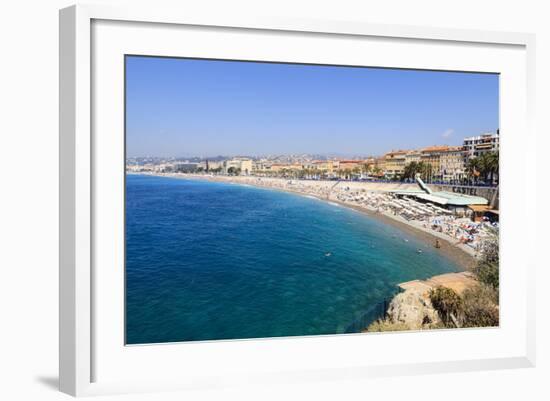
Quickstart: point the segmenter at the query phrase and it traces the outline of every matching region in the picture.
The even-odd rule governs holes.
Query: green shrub
[[[489,235],[489,238],[487,238],[483,241],[483,245],[481,251],[481,260],[488,263],[498,263],[499,259],[499,240],[498,233],[495,231]]]
[[[411,329],[405,324],[399,322],[395,323],[387,319],[379,319],[374,322],[370,324],[366,330],[368,332],[375,332],[398,331],[402,331]]]
[[[499,267],[498,263],[490,262],[481,262],[474,268],[474,273],[476,277],[480,282],[489,286],[498,291],[499,287]]]
[[[498,295],[497,290],[493,287],[485,285],[479,285],[465,290],[462,295],[462,323],[463,327],[494,327],[499,325],[499,318]]]
[[[498,291],[499,287],[499,248],[498,235],[495,233],[489,238],[485,240],[482,247],[479,261],[473,269],[473,272],[478,280],[478,281],[491,287]]]
[[[446,287],[438,286],[430,291],[430,299],[434,308],[438,311],[442,321],[446,327],[455,327],[460,324],[458,320],[461,314],[462,308],[462,298],[453,290]]]

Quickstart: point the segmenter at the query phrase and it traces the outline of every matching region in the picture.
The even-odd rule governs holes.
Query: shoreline
[[[313,193],[303,192],[287,188],[277,186],[259,185],[253,182],[244,182],[244,177],[240,180],[236,177],[192,175],[188,174],[174,174],[142,173],[136,175],[143,175],[202,181],[218,182],[236,185],[275,190],[312,198],[327,202],[331,202],[338,205],[355,211],[376,219],[386,224],[393,226],[410,235],[415,237],[427,246],[433,246],[436,240],[440,240],[440,247],[438,250],[451,260],[463,271],[469,271],[475,264],[476,260],[475,251],[471,248],[465,245],[457,243],[456,240],[444,234],[439,233],[408,221],[399,216],[396,216],[384,211],[381,212],[364,207],[347,203],[330,197],[330,191],[340,183],[339,181],[335,182],[329,182],[331,187],[326,197]],[[289,180],[279,179],[283,182]],[[265,182],[269,182],[263,178]]]
[[[397,228],[406,233],[418,239],[426,245],[433,247],[436,239],[441,239],[439,251],[458,265],[462,271],[468,271],[474,266],[476,259],[474,254],[452,243],[451,239],[430,232],[420,227],[382,212],[373,211],[353,205],[338,201],[334,201],[343,206],[377,219],[382,222]]]

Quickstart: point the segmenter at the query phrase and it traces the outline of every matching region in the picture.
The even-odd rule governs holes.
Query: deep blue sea
[[[320,200],[273,190],[228,184],[128,174],[126,202],[126,332],[128,344],[326,334],[343,333],[375,305],[397,293],[397,283],[457,270],[458,266],[435,249],[398,229],[356,211]]]

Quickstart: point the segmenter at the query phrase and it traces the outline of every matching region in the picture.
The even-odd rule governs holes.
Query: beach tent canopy
[[[450,205],[455,206],[484,205],[488,205],[488,200],[482,197],[444,191],[434,192],[432,194],[428,194],[422,191],[414,191],[410,190],[404,191],[396,190],[392,192],[399,196],[408,196],[412,197],[444,206]]]
[[[490,206],[484,205],[469,205],[468,207],[473,211],[477,213],[478,212],[486,212],[491,211],[491,210]]]

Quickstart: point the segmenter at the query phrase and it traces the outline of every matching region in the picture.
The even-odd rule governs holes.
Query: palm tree
[[[402,178],[413,179],[415,176],[419,171],[419,163],[412,161],[405,166]]]
[[[421,168],[421,173],[423,174],[424,178],[427,182],[429,180],[431,181],[433,173],[433,168],[432,164],[423,162],[420,162]]]
[[[466,171],[470,179],[472,179],[475,183],[480,173],[480,163],[478,158],[472,158],[470,159],[469,159],[467,164],[466,167]]]
[[[404,167],[403,178],[415,179],[416,174],[420,174],[422,179],[428,181],[429,178],[431,178],[432,166],[428,163],[412,161]]]
[[[369,172],[371,169],[369,164],[365,163],[366,164],[362,164],[360,170],[362,175],[367,176]]]
[[[343,170],[344,179],[346,179],[347,180],[351,178],[352,170],[348,168],[347,168]]]
[[[499,152],[497,151],[489,153],[488,160],[488,164],[490,171],[490,183],[493,184],[494,182],[494,177],[495,173],[498,177],[499,169]]]
[[[494,174],[498,173],[499,165],[499,159],[498,152],[488,152],[481,155],[469,161],[474,164],[479,174],[483,176],[484,182],[492,184],[493,182]]]
[[[488,153],[483,153],[482,155],[478,157],[479,161],[479,165],[481,176],[482,174],[485,183],[486,181],[487,183],[490,172],[491,166],[491,162],[490,157]]]

